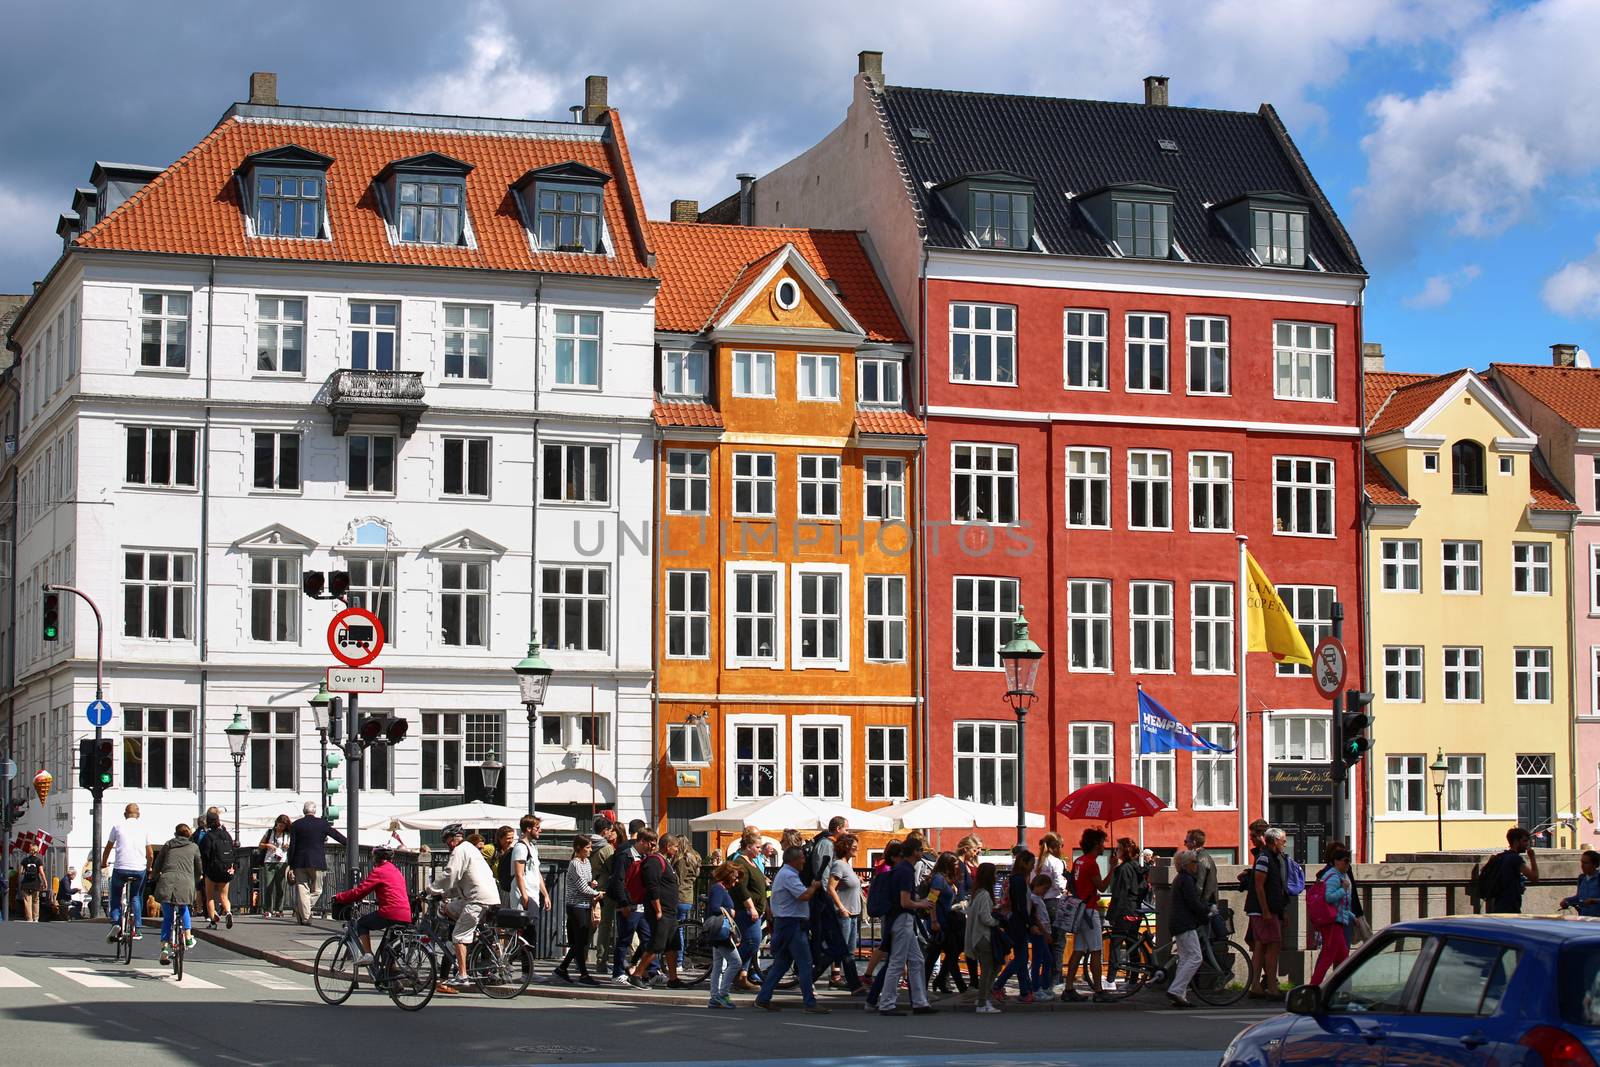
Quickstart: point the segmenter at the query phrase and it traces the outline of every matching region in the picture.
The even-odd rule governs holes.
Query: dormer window
[[[982,248],[1032,250],[1034,242],[1034,194],[1032,180],[1002,171],[961,176],[937,189],[949,211],[959,218],[974,245]]]
[[[246,157],[237,173],[254,236],[308,239],[327,238],[326,173],[332,158],[294,145],[284,145]]]
[[[1080,201],[1082,209],[1107,242],[1123,257],[1133,258],[1172,259],[1176,248],[1171,234],[1175,202],[1173,191],[1164,187],[1139,183],[1123,183],[1105,187],[1085,195]]]
[[[1291,268],[1318,267],[1308,254],[1309,204],[1304,198],[1293,194],[1267,191],[1249,193],[1220,205],[1214,210],[1238,243],[1252,253],[1257,263],[1263,266]]]
[[[390,207],[390,220],[395,238],[399,243],[453,246],[469,245],[469,221],[466,213],[465,182],[472,165],[439,153],[427,153],[392,162],[380,173],[377,180]]]
[[[604,185],[611,180],[609,175],[578,163],[571,161],[527,172],[513,187],[519,195],[535,248],[542,251],[600,253],[607,252],[604,219]]]

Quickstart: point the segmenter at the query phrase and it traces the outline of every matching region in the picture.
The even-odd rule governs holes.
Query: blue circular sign
[[[112,715],[112,706],[104,700],[95,700],[88,705],[86,711],[87,719],[92,726],[103,727],[110,722]]]

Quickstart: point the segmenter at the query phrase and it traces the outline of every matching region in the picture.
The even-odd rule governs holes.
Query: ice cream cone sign
[[[48,771],[41,769],[33,780],[33,787],[42,804],[50,793],[54,778]]]

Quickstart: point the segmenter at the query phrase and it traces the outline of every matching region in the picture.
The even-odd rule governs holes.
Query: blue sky
[[[891,84],[1137,100],[1145,73],[1170,74],[1173,104],[1253,110],[1263,99],[1275,103],[1361,249],[1370,272],[1366,336],[1384,343],[1391,368],[1437,370],[1498,360],[1546,361],[1551,342],[1573,342],[1600,351],[1600,72],[1600,1],[1556,0],[1514,4],[1475,0],[1221,0],[1200,4],[1018,0],[863,4],[821,0],[811,4],[603,2],[584,6],[581,21],[533,0],[459,0],[442,21],[438,4],[280,1],[252,6],[143,0],[140,4],[31,5],[7,15],[11,47],[0,75],[0,291],[22,292],[48,269],[59,249],[53,224],[96,158],[166,165],[200,139],[258,68],[278,71],[283,102],[531,117],[565,117],[589,72],[610,75],[612,103],[623,113],[650,214],[661,218],[673,197],[719,200],[740,170],[763,172],[815,141],[843,117],[859,48],[882,49]]]

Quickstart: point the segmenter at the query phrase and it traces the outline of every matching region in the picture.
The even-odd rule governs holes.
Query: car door
[[[1515,1061],[1520,1054],[1513,1037],[1506,1045],[1496,1020],[1519,961],[1519,950],[1501,943],[1453,936],[1443,939],[1430,959],[1419,988],[1416,1011],[1397,1019],[1387,1039],[1387,1064],[1419,1067],[1447,1062],[1465,1067],[1483,1067]]]
[[[1420,934],[1396,934],[1381,938],[1373,947],[1342,973],[1323,998],[1323,1011],[1297,1020],[1280,1048],[1279,1063],[1296,1067],[1373,1065],[1379,1067],[1386,1062],[1387,1043],[1393,1027],[1410,1005],[1419,964],[1430,949],[1430,938]]]

